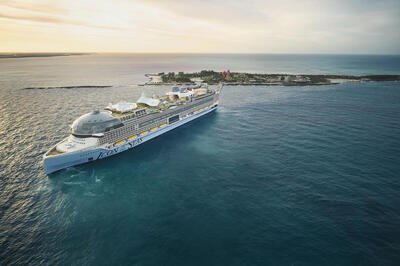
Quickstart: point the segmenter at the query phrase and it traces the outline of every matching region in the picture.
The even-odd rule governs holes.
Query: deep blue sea
[[[196,71],[204,69],[276,73],[361,74],[400,74],[400,56],[302,55],[280,55],[102,54],[79,56],[35,58],[0,59],[0,265],[297,265],[400,265],[400,82],[351,82],[338,85],[289,87],[275,86],[228,86],[224,88],[218,110],[131,150],[90,164],[69,168],[49,176],[44,173],[42,162],[43,153],[68,135],[69,125],[80,115],[121,100],[135,101],[144,88],[148,94],[167,92],[169,87],[140,87],[146,73],[177,71]],[[27,87],[56,87],[109,84],[111,88],[39,89],[24,90]]]

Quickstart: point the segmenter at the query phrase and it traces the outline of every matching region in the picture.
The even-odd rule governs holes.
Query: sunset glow
[[[242,53],[382,53],[396,54],[400,52],[400,2],[396,1],[322,1],[263,1],[259,0],[230,2],[189,0],[183,5],[180,1],[172,0],[163,1],[93,0],[74,1],[62,0],[53,1],[47,0],[22,0],[10,1],[0,0],[0,52],[211,52]]]

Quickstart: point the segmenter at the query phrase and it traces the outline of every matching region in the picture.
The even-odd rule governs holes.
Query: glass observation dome
[[[103,133],[112,129],[117,128],[123,125],[120,120],[112,116],[110,111],[99,111],[97,110],[90,113],[83,115],[75,120],[71,126],[71,133],[76,136],[90,136],[96,134]]]

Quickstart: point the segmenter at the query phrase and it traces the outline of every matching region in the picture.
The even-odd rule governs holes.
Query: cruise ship
[[[182,88],[174,87],[162,97],[148,97],[143,93],[135,104],[124,102],[109,105],[103,110],[97,110],[81,116],[72,123],[70,135],[47,151],[43,157],[45,173],[49,174],[65,168],[94,161],[108,157],[135,147],[147,141],[217,109],[219,101],[219,97],[223,84],[214,89],[209,89],[207,84],[200,84],[196,86]]]

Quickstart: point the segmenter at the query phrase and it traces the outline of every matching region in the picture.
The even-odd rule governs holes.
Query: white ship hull
[[[165,133],[182,125],[193,120],[213,111],[217,109],[217,104],[207,109],[197,113],[181,119],[173,124],[167,125],[154,131],[149,131],[146,135],[138,137],[135,139],[124,143],[119,146],[115,146],[109,150],[105,147],[96,147],[91,149],[63,154],[56,155],[52,156],[47,156],[47,152],[44,156],[44,166],[46,174],[52,173],[62,169],[86,163],[105,158],[135,147],[147,141]]]

